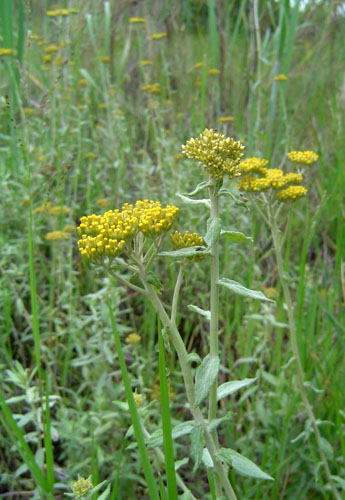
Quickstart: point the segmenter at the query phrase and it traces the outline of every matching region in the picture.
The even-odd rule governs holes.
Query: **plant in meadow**
[[[190,139],[181,149],[184,155],[201,163],[208,176],[191,194],[179,196],[187,203],[200,203],[208,207],[210,214],[206,235],[202,237],[196,233],[174,231],[169,237],[174,250],[162,251],[165,239],[176,221],[179,209],[172,205],[164,206],[158,201],[138,200],[134,205],[125,203],[120,210],[109,210],[103,215],[94,214],[81,218],[78,246],[83,258],[99,266],[131,289],[141,293],[151,301],[164,329],[164,337],[169,339],[177,353],[184,382],[189,409],[194,421],[184,423],[191,438],[191,454],[195,464],[194,470],[198,469],[202,463],[213,471],[216,498],[220,499],[224,493],[228,499],[233,500],[237,498],[228,476],[229,465],[242,474],[263,479],[272,479],[250,460],[231,449],[219,448],[216,415],[218,400],[234,392],[233,381],[218,386],[217,381],[220,362],[218,354],[219,316],[219,288],[221,284],[235,293],[263,300],[269,300],[263,293],[247,289],[237,282],[219,276],[219,237],[225,232],[234,241],[249,239],[240,233],[222,230],[219,214],[219,198],[224,195],[234,195],[222,187],[224,178],[234,179],[240,175],[240,163],[243,156],[244,147],[242,143],[210,129],[205,129],[198,139]],[[177,305],[185,270],[191,262],[199,262],[208,256],[210,260],[210,311],[204,311],[195,305],[190,307],[210,321],[209,352],[200,363],[194,376],[191,366],[191,361],[176,323]],[[160,257],[173,258],[180,266],[172,298],[170,315],[158,294],[162,286],[158,276],[153,271],[153,264]],[[138,421],[133,393],[130,388],[125,368],[121,368],[129,406],[140,453],[145,453],[140,447],[141,432],[144,428]],[[199,201],[188,197],[207,189],[210,197]],[[121,367],[125,365],[119,340],[115,333],[115,339]],[[184,491],[189,491],[180,477],[176,474],[177,481]],[[251,384],[256,379],[247,379],[239,383],[241,387]],[[154,478],[143,465],[148,484]],[[204,413],[205,400],[209,399],[207,419]],[[168,403],[168,384],[165,391]],[[154,488],[151,498],[156,498]],[[114,320],[110,309],[113,327]]]
[[[328,483],[332,490],[334,498],[340,500],[340,496],[334,483],[329,467],[325,449],[329,445],[320,434],[319,426],[308,398],[305,386],[306,382],[298,346],[293,304],[288,281],[284,268],[284,260],[283,251],[284,241],[280,228],[280,221],[281,211],[284,204],[290,204],[307,194],[308,190],[302,184],[304,167],[313,165],[318,159],[318,155],[312,151],[290,151],[287,158],[300,167],[300,172],[291,172],[285,173],[282,169],[267,168],[269,161],[255,157],[246,159],[240,163],[239,167],[241,178],[238,184],[238,190],[246,192],[257,211],[266,222],[271,231],[278,272],[284,295],[287,311],[291,345],[296,367],[297,381],[300,395],[308,417],[308,424],[313,428],[319,453]],[[307,432],[305,437],[309,437],[310,431]]]

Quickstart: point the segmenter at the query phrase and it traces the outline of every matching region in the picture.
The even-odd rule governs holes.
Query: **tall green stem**
[[[299,391],[309,419],[312,423],[315,435],[320,457],[322,461],[327,479],[332,489],[334,496],[337,500],[342,500],[333,482],[327,459],[322,449],[322,440],[316,420],[304,386],[305,378],[298,347],[296,328],[294,317],[293,305],[289,287],[285,278],[282,251],[282,244],[279,230],[277,224],[276,217],[272,209],[271,205],[269,205],[269,218],[274,247],[276,257],[278,273],[281,283],[287,308],[291,345],[296,365],[297,380]]]
[[[195,407],[194,381],[188,358],[188,354],[183,341],[175,324],[171,321],[156,292],[152,285],[148,284],[145,280],[143,272],[141,276],[143,284],[156,311],[160,318],[164,327],[169,331],[171,339],[178,356],[184,381],[188,401],[190,406],[190,410],[197,425],[202,425],[204,429],[205,444],[212,458],[217,476],[229,500],[238,500],[235,493],[228,478],[227,473],[219,457],[217,446],[205,422],[200,409]]]
[[[210,352],[211,356],[218,357],[218,341],[219,319],[219,292],[218,288],[219,274],[219,245],[218,241],[212,245],[210,260],[211,260],[210,267],[210,310],[211,314],[210,325]],[[211,388],[209,395],[209,409],[208,418],[210,422],[216,418],[217,402],[217,378]],[[211,205],[211,222],[219,217],[219,199],[216,195],[216,189],[215,184],[209,188]],[[218,447],[218,440],[216,428],[212,433],[215,442]]]

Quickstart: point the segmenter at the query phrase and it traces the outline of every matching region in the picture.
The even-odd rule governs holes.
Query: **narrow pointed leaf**
[[[201,199],[195,200],[193,199],[178,193],[177,192],[177,196],[186,204],[193,205],[204,205],[208,208],[210,208],[211,204],[209,199]]]
[[[256,381],[256,378],[248,378],[241,380],[237,381],[233,381],[227,382],[219,386],[217,390],[217,399],[218,401],[223,398],[238,391],[239,390],[251,384]]]
[[[207,355],[204,359],[201,364],[198,368],[196,372],[195,383],[195,407],[199,406],[202,400],[207,397],[213,383],[217,376],[219,368],[219,358],[215,356]]]
[[[193,247],[183,248],[178,250],[172,251],[165,251],[161,252],[157,255],[162,256],[163,256],[175,258],[179,258],[179,259],[198,255],[211,253],[205,247],[199,246],[195,246]]]
[[[193,191],[188,193],[182,193],[183,196],[192,196],[197,194],[204,189],[205,189],[211,185],[211,182],[207,181],[205,181],[200,183],[199,183]]]
[[[206,311],[194,305],[188,305],[188,308],[193,311],[196,312],[210,321],[211,317],[211,315],[210,311]]]
[[[230,449],[221,448],[219,454],[229,466],[236,470],[238,473],[242,475],[259,479],[273,480],[273,478],[264,472],[253,462],[247,458],[240,454],[234,450]]]
[[[226,278],[221,278],[217,283],[225,287],[234,293],[245,297],[250,298],[266,301],[275,303],[274,301],[266,297],[263,293],[264,292],[249,289],[237,282]]]
[[[196,425],[192,430],[190,435],[191,441],[190,453],[194,461],[193,473],[197,470],[202,460],[204,445],[204,429],[202,425]]]

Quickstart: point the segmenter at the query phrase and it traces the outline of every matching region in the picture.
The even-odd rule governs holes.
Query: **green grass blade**
[[[46,467],[47,485],[51,494],[53,494],[54,488],[54,465],[53,448],[51,436],[51,419],[49,403],[49,395],[48,378],[49,377],[45,376],[46,387],[45,402],[45,434],[44,438],[46,458]]]
[[[14,48],[13,43],[13,8],[14,4],[13,0],[1,0],[0,5],[0,14],[2,26],[2,34],[3,46],[7,48]]]
[[[0,404],[3,416],[0,413],[0,419],[10,438],[25,463],[30,471],[37,485],[47,494],[50,490],[47,481],[43,473],[37,464],[33,453],[26,441],[22,431],[15,421],[2,393],[0,391]]]
[[[165,462],[168,494],[169,500],[178,500],[176,477],[174,463],[174,452],[172,438],[172,430],[169,400],[169,390],[166,371],[164,348],[160,325],[159,326],[159,364],[160,386],[160,393],[162,417],[163,435],[163,443]]]
[[[126,396],[132,420],[133,427],[137,442],[146,480],[151,500],[159,500],[159,495],[152,468],[148,457],[143,434],[135,402],[133,396],[129,375],[121,346],[121,344],[114,317],[109,300],[108,301],[108,307],[113,333],[120,367],[124,384]]]
[[[18,3],[18,29],[17,52],[17,58],[20,63],[21,66],[22,64],[24,52],[25,38],[25,21],[24,0],[19,0]],[[18,75],[19,77],[19,72]]]

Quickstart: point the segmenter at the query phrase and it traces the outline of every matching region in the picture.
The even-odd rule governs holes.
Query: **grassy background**
[[[144,198],[179,204],[175,192],[185,192],[202,180],[199,168],[180,156],[181,144],[208,125],[245,142],[247,156],[263,155],[275,166],[285,166],[287,150],[312,149],[321,157],[305,179],[310,195],[296,204],[288,226],[286,264],[295,301],[299,343],[307,379],[318,389],[309,393],[324,436],[333,475],[345,477],[344,402],[344,198],[345,26],[338,2],[310,2],[303,11],[285,1],[148,1],[144,2],[112,1],[28,2],[1,1],[1,47],[12,48],[18,56],[1,56],[0,196],[1,336],[1,421],[5,431],[0,433],[0,492],[34,496],[37,485],[51,498],[61,498],[78,473],[97,482],[108,479],[114,499],[148,498],[136,449],[125,450],[133,440],[123,436],[130,424],[130,414],[124,410],[125,395],[105,298],[110,298],[134,388],[152,402],[147,418],[151,431],[160,426],[160,407],[152,398],[159,373],[156,322],[153,310],[138,296],[83,264],[77,250],[75,231],[67,240],[47,242],[46,233],[75,225],[84,214],[104,212],[104,199],[109,209]],[[225,227],[253,235],[253,245],[223,245],[221,255],[221,274],[253,288],[274,287],[277,291],[276,306],[266,306],[224,294],[221,298],[221,381],[258,375],[258,383],[237,397],[223,402],[219,413],[232,412],[220,435],[222,442],[248,456],[276,479],[271,483],[234,477],[238,497],[251,499],[332,498],[318,475],[318,456],[308,432],[305,414],[296,390],[295,375],[285,327],[286,318],[268,233],[255,211],[224,202],[221,208]],[[185,282],[180,305],[180,324],[188,350],[204,354],[208,325],[186,308],[192,303],[208,310],[208,262],[200,263]],[[166,359],[169,364],[173,422],[188,420],[182,381],[173,353]],[[178,229],[205,232],[206,215],[202,209],[181,207]],[[174,267],[162,259],[159,269],[167,304],[176,275]],[[198,498],[211,498],[205,474],[197,472],[191,484]],[[79,12],[67,17],[49,18],[45,11],[54,8],[75,7]],[[35,210],[46,202],[69,208],[56,216]],[[177,459],[188,456],[189,440],[182,438],[174,444]],[[143,338],[138,346],[126,345],[124,338],[134,330]],[[159,82],[161,92],[151,94],[140,87]],[[189,463],[179,470],[189,483],[193,464]],[[43,62],[50,44],[59,46],[49,62]],[[131,16],[146,17],[146,24],[130,23]],[[273,80],[280,72],[289,76],[285,83]],[[151,40],[152,33],[167,33],[161,40]],[[218,121],[223,116],[233,116],[231,121]],[[149,59],[153,65],[140,64]]]

